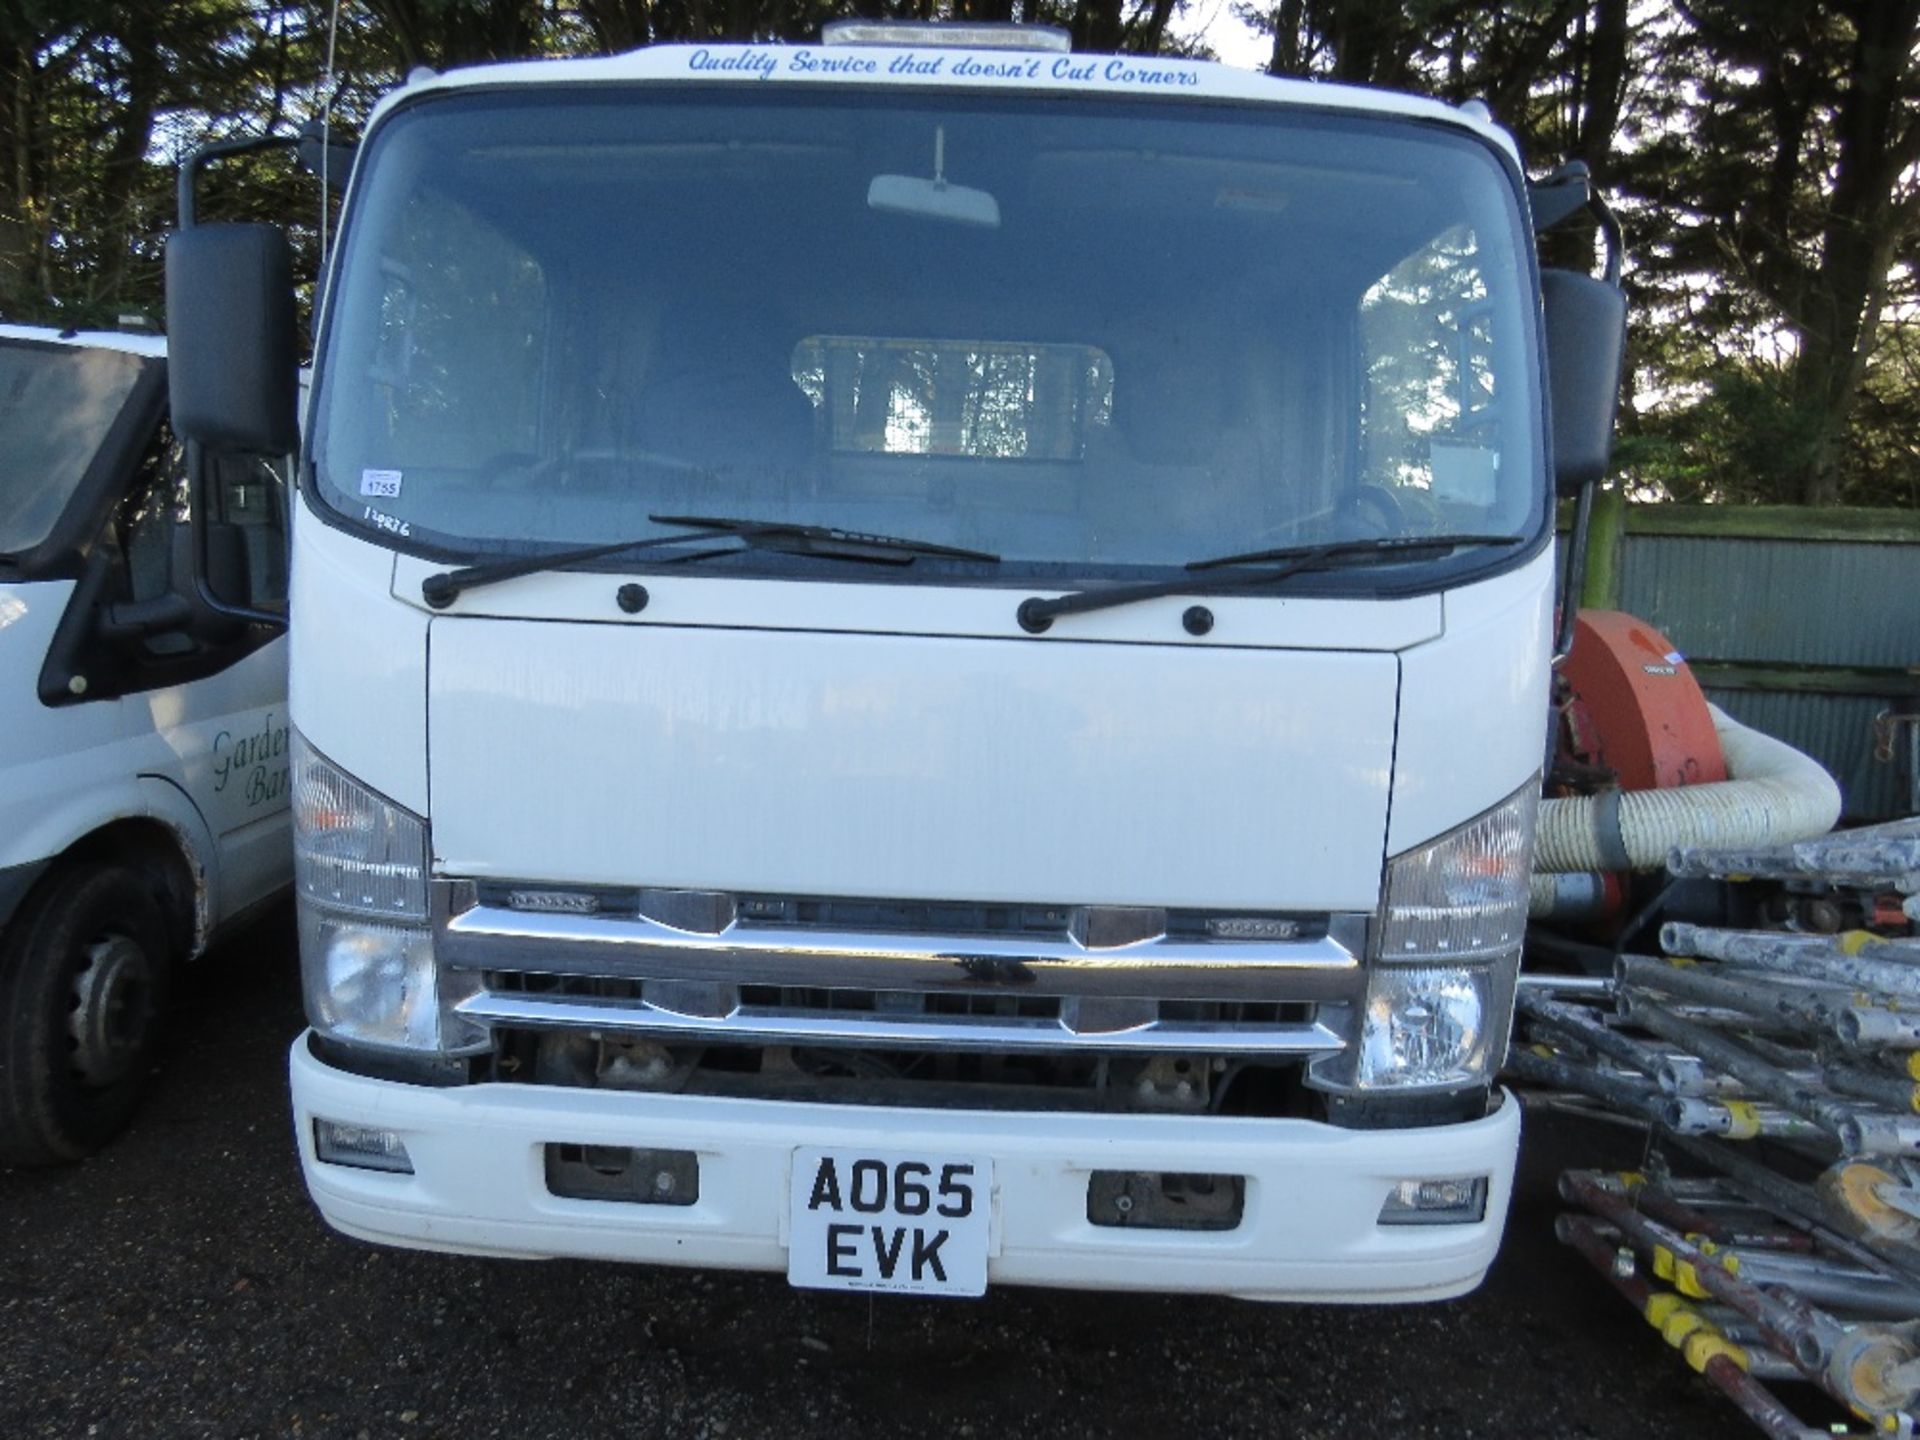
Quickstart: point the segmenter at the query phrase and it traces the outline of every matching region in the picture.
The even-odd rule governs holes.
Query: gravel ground
[[[778,1278],[579,1264],[492,1261],[377,1250],[330,1233],[307,1202],[288,1128],[283,1055],[301,1025],[290,916],[280,913],[192,969],[182,990],[170,1055],[132,1132],[88,1165],[55,1173],[0,1172],[0,1436],[578,1437],[583,1436],[1106,1436],[1126,1433],[1321,1437],[1743,1437],[1753,1433],[1576,1258],[1551,1241],[1552,1177],[1565,1164],[1637,1162],[1637,1142],[1625,1131],[1531,1119],[1521,1187],[1503,1255],[1487,1287],[1461,1302],[1395,1309],[1255,1306],[1236,1302],[1001,1290],[976,1303],[802,1296]]]

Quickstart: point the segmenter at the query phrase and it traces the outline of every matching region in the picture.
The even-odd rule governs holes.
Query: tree
[[[1665,397],[1662,413],[1647,420],[1690,477],[1716,498],[1902,503],[1913,492],[1887,470],[1888,445],[1860,428],[1895,423],[1914,372],[1876,356],[1890,311],[1888,287],[1912,271],[1920,230],[1915,185],[1920,139],[1913,103],[1920,83],[1920,4],[1828,5],[1756,0],[1694,0],[1647,42],[1646,68],[1665,80],[1649,100],[1640,141],[1617,172],[1634,200],[1639,305],[1659,339],[1646,351]],[[1714,472],[1698,459],[1733,452],[1741,464]]]
[[[1697,239],[1724,247],[1730,279],[1753,289],[1795,339],[1780,398],[1797,423],[1790,461],[1801,473],[1800,499],[1829,504],[1841,498],[1848,423],[1865,383],[1896,260],[1911,257],[1920,231],[1920,194],[1912,176],[1920,157],[1920,0],[1862,0],[1826,6],[1695,0],[1686,10],[1708,62],[1701,67],[1704,100],[1694,119],[1701,149],[1714,157],[1696,203],[1711,231]]]
[[[0,78],[10,102],[0,108],[0,314],[74,325],[111,324],[124,312],[160,315],[160,243],[173,218],[173,167],[154,158],[179,116],[192,113],[243,113],[252,127],[273,127],[284,111],[293,72],[288,33],[276,6],[257,7],[240,0],[182,0],[162,6],[135,0],[14,0],[0,9]]]

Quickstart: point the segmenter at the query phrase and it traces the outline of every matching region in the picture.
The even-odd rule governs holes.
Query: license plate
[[[991,1163],[984,1158],[839,1148],[804,1148],[794,1151],[790,1195],[789,1282],[799,1288],[978,1297],[985,1293],[991,1185]]]

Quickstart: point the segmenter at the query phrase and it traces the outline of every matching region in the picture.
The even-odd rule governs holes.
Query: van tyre
[[[80,1159],[100,1147],[123,1127],[145,1089],[157,1048],[173,962],[166,919],[155,892],[134,873],[116,866],[84,865],[53,872],[0,943],[0,1166],[41,1166]]]

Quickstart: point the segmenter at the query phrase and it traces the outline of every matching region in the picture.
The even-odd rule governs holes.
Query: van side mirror
[[[297,350],[291,259],[285,235],[273,225],[197,224],[174,232],[166,244],[166,292],[172,425],[177,436],[209,449],[279,457],[297,449]]]
[[[1563,496],[1575,495],[1604,476],[1608,465],[1624,360],[1627,311],[1625,293],[1614,283],[1572,271],[1549,269],[1541,271],[1556,491]]]

